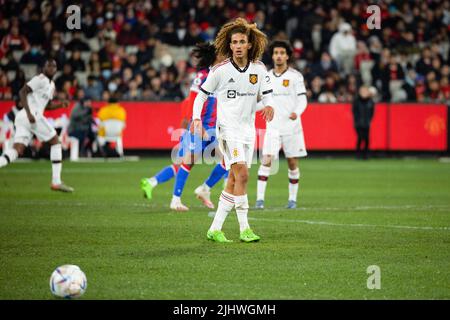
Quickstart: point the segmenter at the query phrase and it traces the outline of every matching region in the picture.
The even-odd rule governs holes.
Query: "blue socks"
[[[226,179],[228,176],[228,172],[223,165],[219,163],[219,164],[216,165],[210,175],[205,182],[206,185],[211,188],[224,177],[224,174]]]
[[[176,176],[176,180],[175,182],[173,194],[174,196],[181,197],[184,187],[190,172],[191,166],[185,164],[181,164],[180,168]]]
[[[158,184],[163,183],[169,180],[174,177],[178,170],[177,166],[175,165],[171,165],[164,168],[154,176],[156,179],[158,183]]]

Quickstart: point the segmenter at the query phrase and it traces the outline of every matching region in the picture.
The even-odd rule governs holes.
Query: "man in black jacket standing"
[[[367,86],[364,85],[360,87],[358,94],[353,103],[352,109],[354,121],[354,125],[357,135],[357,144],[356,149],[358,158],[368,159],[369,141],[369,134],[371,121],[373,117],[374,111],[374,106],[373,95],[371,91]],[[362,150],[362,144],[364,144],[364,148]]]

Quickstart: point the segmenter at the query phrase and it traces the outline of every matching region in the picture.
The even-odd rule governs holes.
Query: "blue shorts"
[[[204,140],[199,136],[193,134],[188,130],[184,133],[180,139],[180,148],[178,152],[178,157],[182,157],[188,153],[195,154],[199,154],[203,152],[207,148],[214,148],[217,144],[216,136],[216,132],[215,128],[208,128],[204,127],[208,135],[208,140]]]

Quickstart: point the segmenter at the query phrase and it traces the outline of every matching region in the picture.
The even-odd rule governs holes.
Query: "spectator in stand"
[[[24,53],[21,58],[20,63],[23,64],[32,64],[42,67],[45,61],[45,58],[40,49],[40,45],[34,44],[33,44],[30,49],[30,50]]]
[[[450,81],[450,66],[447,64],[445,65],[441,68],[441,78],[445,77],[446,78]]]
[[[352,32],[352,26],[348,23],[342,23],[339,27],[339,31],[332,37],[329,50],[331,55],[338,65],[339,69],[342,74],[347,75],[351,73],[353,69],[354,61],[354,57],[356,53],[356,40]]]
[[[124,96],[123,97],[124,100],[141,100],[142,98],[142,94],[141,90],[138,86],[138,85],[137,81],[133,79],[134,80],[129,81],[129,90],[125,92]]]
[[[81,71],[85,71],[86,69],[85,63],[81,58],[81,51],[77,50],[73,50],[75,51],[72,51],[71,58],[66,62],[71,65],[73,72]]]
[[[10,33],[3,37],[3,38],[0,43],[0,59],[4,57],[9,50],[13,51],[16,50],[28,51],[30,47],[29,43],[26,37],[21,34],[20,33],[18,26],[12,26],[11,29]]]
[[[82,39],[83,35],[84,34],[80,31],[76,31],[74,32],[73,33],[73,37],[71,41],[67,44],[66,49],[68,51],[77,51],[75,50],[82,51],[89,51],[90,49],[89,45]]]
[[[418,75],[416,78],[416,86],[415,90],[416,94],[416,98],[418,102],[424,102],[426,97],[425,95],[427,88],[425,82],[425,77],[421,75]]]
[[[446,77],[442,77],[440,81],[440,90],[442,102],[446,103],[446,104],[450,105],[450,83],[448,78]]]
[[[91,75],[89,75],[87,79],[87,83],[84,89],[84,92],[87,99],[90,99],[96,101],[101,99],[102,94],[103,90],[103,86],[101,82],[97,80],[95,76]]]
[[[13,98],[11,86],[10,86],[7,75],[4,72],[0,71],[0,99],[8,100]]]
[[[311,70],[311,76],[318,76],[321,78],[325,78],[326,74],[333,73],[337,74],[338,70],[336,62],[332,59],[328,52],[324,51],[325,52],[322,52],[320,61],[317,62],[312,65]]]
[[[416,89],[415,91],[416,81],[417,76],[416,72],[412,66],[407,67],[407,72],[405,76],[405,81],[402,87],[402,90],[404,90],[406,94],[406,101],[416,101],[417,97],[416,96]]]
[[[72,82],[72,81],[67,80],[65,81],[64,81],[62,89],[61,88],[60,93],[63,93],[68,100],[72,100],[75,96],[77,88],[76,81]]]
[[[75,76],[73,75],[73,71],[71,65],[67,63],[65,64],[64,64],[62,73],[55,81],[56,89],[60,91],[61,91],[66,82],[69,82],[72,87],[75,83]]]
[[[92,52],[88,64],[88,68],[91,76],[99,77],[101,74],[101,66],[98,52]]]
[[[321,93],[322,93],[322,80],[319,76],[315,76],[311,82],[310,89],[307,90],[308,101],[317,102]]]
[[[357,52],[355,56],[354,61],[355,70],[358,71],[360,70],[360,66],[362,62],[367,61],[371,61],[372,59],[368,49],[366,45],[363,41],[358,41],[357,44]]]
[[[139,38],[135,31],[133,29],[131,24],[126,22],[118,35],[116,40],[119,45],[127,46],[132,45],[137,45],[139,42]]]
[[[432,59],[431,50],[429,47],[425,47],[427,48],[424,48],[421,54],[421,58],[417,61],[416,66],[416,71],[421,75],[425,75],[431,68],[432,70]]]
[[[404,74],[403,69],[398,62],[398,56],[394,54],[390,57],[389,63],[383,71],[382,76],[382,81],[386,86],[386,90],[385,94],[386,94],[389,100],[393,99],[396,101],[401,101],[406,99],[405,94],[400,92],[399,90],[403,84]]]
[[[334,103],[338,101],[337,98],[337,89],[338,89],[337,85],[336,80],[338,76],[332,73],[329,73],[326,77],[324,83],[322,87],[322,92],[319,96],[318,98],[318,102],[325,103]]]
[[[70,121],[68,129],[68,136],[77,138],[79,143],[79,152],[81,156],[88,156],[88,150],[92,155],[92,144],[95,140],[95,136],[92,127],[94,120],[92,116],[92,107],[91,100],[81,97],[84,95],[80,93],[84,91],[79,90],[79,99],[72,110],[70,117]]]

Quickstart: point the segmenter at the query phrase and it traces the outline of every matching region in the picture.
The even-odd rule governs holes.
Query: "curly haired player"
[[[240,227],[240,240],[246,242],[258,241],[260,237],[253,232],[249,225],[247,216],[248,210],[247,184],[249,176],[248,169],[251,165],[255,139],[255,115],[257,102],[260,98],[264,106],[262,113],[266,121],[270,121],[273,117],[272,88],[266,68],[263,63],[258,60],[264,51],[267,41],[266,35],[256,28],[256,24],[250,24],[245,19],[239,18],[224,25],[220,30],[215,40],[216,53],[228,58],[211,70],[205,82],[201,85],[199,93],[194,102],[191,130],[201,134],[202,130],[201,112],[204,101],[214,92],[217,100],[217,114],[216,135],[219,142],[219,147],[223,155],[226,168],[230,169],[229,178],[225,189],[221,194],[213,223],[207,233],[207,239],[219,242],[230,242],[221,230],[228,213],[235,207]]]

